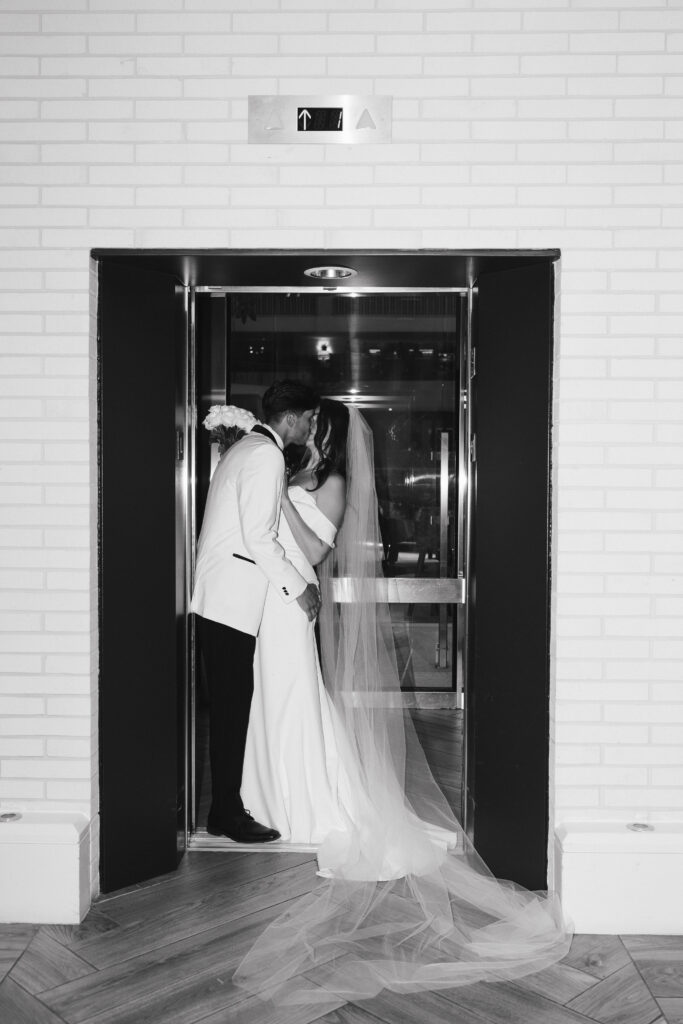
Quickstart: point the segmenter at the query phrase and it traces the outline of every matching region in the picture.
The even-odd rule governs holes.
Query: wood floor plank
[[[444,1024],[457,1021],[457,1024],[485,1024],[480,1015],[460,1006],[455,1015],[452,1001],[439,992],[426,992],[418,994],[403,995],[393,992],[385,991],[372,999],[353,1004],[377,1018],[385,1024]]]
[[[118,923],[95,904],[90,910],[83,922],[77,925],[43,925],[40,931],[66,947],[76,947],[91,940],[95,935],[101,935],[118,928]]]
[[[205,898],[209,899],[221,893],[233,892],[237,888],[256,880],[270,877],[273,873],[308,864],[312,877],[315,877],[315,857],[309,853],[288,853],[268,854],[260,852],[256,855],[224,853],[215,855],[220,859],[210,872],[204,872],[195,879],[191,877],[171,889],[152,887],[146,891],[128,893],[117,902],[116,906],[107,905],[107,913],[120,924],[127,925],[148,919],[160,913],[164,914],[170,906],[175,907],[179,916],[188,907]],[[208,852],[197,856],[211,856]]]
[[[458,806],[461,802],[462,788],[459,775],[450,771],[434,770],[432,773],[442,792],[447,797],[451,794],[455,794]]]
[[[42,1001],[71,1024],[79,1024],[107,1011],[136,1002],[152,1000],[161,993],[177,990],[201,977],[222,976],[227,971],[235,968],[260,933],[285,907],[277,906],[200,933],[61,986],[41,995]]]
[[[463,1009],[469,1010],[473,1015],[483,1017],[487,1024],[588,1024],[586,1016],[570,1008],[562,1006],[535,993],[522,991],[509,983],[491,983],[481,982],[474,985],[446,990],[442,993],[458,1010],[453,1014],[456,1020]]]
[[[461,815],[461,808],[462,790],[460,786],[450,787],[440,784],[443,793],[456,819],[460,821]]]
[[[452,807],[460,808],[462,793],[462,788],[456,779],[453,783],[447,782],[439,777],[435,776],[444,795]]]
[[[191,900],[194,893],[208,892],[220,886],[224,878],[230,876],[234,866],[229,857],[223,857],[223,865],[212,865],[210,870],[202,872],[196,877],[185,875],[174,880],[170,879],[162,886],[136,887],[104,901],[98,901],[96,907],[105,913],[119,925],[128,923],[138,918],[155,913],[159,907],[178,906]]]
[[[99,896],[95,905],[114,917],[119,906],[126,903],[129,898],[139,896],[153,891],[158,894],[166,892],[169,898],[198,882],[202,875],[225,871],[225,858],[220,862],[221,854],[210,851],[199,853],[187,851],[176,870],[154,878],[117,890]],[[232,860],[236,863],[244,858],[244,852],[231,850]]]
[[[427,730],[420,727],[414,731],[424,750],[429,753],[433,752],[460,759],[462,753],[462,745],[454,735],[445,733],[435,732],[431,729]]]
[[[657,1001],[667,1023],[668,1024],[683,1024],[683,998],[660,998]]]
[[[147,1024],[195,1024],[219,1013],[226,1019],[229,1009],[244,1001],[244,992],[236,987],[231,980],[234,969],[232,965],[227,968],[190,976],[174,987],[150,993],[141,999],[133,1000],[123,1005],[108,1007],[91,1018],[86,1018],[84,1024],[90,1021],[94,1024],[139,1024],[143,1021]]]
[[[235,882],[221,891],[201,895],[192,903],[135,918],[116,932],[97,937],[79,947],[79,954],[88,962],[100,969],[139,956],[144,953],[263,910],[309,892],[319,884],[312,865],[306,862],[293,867],[243,882]]]
[[[456,758],[446,753],[436,752],[430,750],[426,759],[432,773],[436,770],[444,772],[453,772],[462,770],[462,763],[460,758]],[[419,755],[416,756],[414,751],[409,751],[406,756],[406,767],[417,769],[424,765],[424,761],[419,758]]]
[[[636,964],[643,979],[655,998],[683,998],[683,959],[676,962],[669,960],[658,961],[640,960]]]
[[[458,737],[452,729],[445,729],[437,728],[431,725],[417,724],[415,730],[416,734],[422,743],[432,749],[454,756],[459,754],[461,747]]]
[[[0,928],[0,982],[6,976],[30,943],[38,930],[39,925],[17,924],[2,924]]]
[[[201,1024],[311,1024],[315,1021],[324,1019],[324,1013],[318,1006],[275,1006],[271,1003],[265,1003],[255,997],[251,997],[226,1011],[221,1011],[201,1020]]]
[[[386,1024],[386,1021],[372,1013],[363,1006],[354,1002],[345,1002],[344,1006],[336,1010],[332,1010],[323,1017],[318,1017],[317,1024]]]
[[[436,767],[446,770],[452,770],[461,769],[462,764],[461,759],[444,752],[430,750],[425,751],[423,747],[423,753],[426,755],[424,759],[420,757],[420,753],[413,750],[406,751],[406,765],[416,768],[423,766],[426,760],[432,770]]]
[[[207,1024],[212,1021],[252,1021],[256,1024],[281,1024],[285,1021],[297,1022],[316,1021],[325,1011],[317,1005],[284,1007],[280,1002],[269,1002],[247,995],[233,984],[231,978],[234,968],[232,964],[218,973],[188,979],[172,990],[159,994],[156,998],[132,1002],[123,1007],[105,1011],[83,1024],[139,1024],[143,1021],[147,1024]],[[344,1001],[331,997],[324,1003],[341,1007]],[[374,1024],[378,1024],[377,1019],[365,1018]]]
[[[0,985],[0,1020],[5,1024],[63,1024],[63,1019],[49,1009],[36,997],[26,991],[8,977]]]
[[[348,1003],[335,1010],[327,1013],[318,1019],[317,1024],[377,1024],[382,1020],[371,1013],[359,1005]],[[386,1024],[385,1021],[380,1024]]]
[[[644,980],[656,998],[683,998],[683,936],[627,936],[623,941],[638,968]]]
[[[652,1024],[661,1014],[658,1006],[633,963],[628,965],[604,979],[568,1003],[569,1007],[602,1024]]]
[[[566,964],[600,979],[605,978],[616,971],[631,963],[631,959],[620,938],[612,935],[595,935],[586,933],[574,935],[569,953],[562,962]]]
[[[534,992],[562,1005],[566,1004],[574,998],[594,985],[599,983],[597,979],[562,962],[551,966],[537,973],[510,983],[515,987],[525,991]]]
[[[444,728],[436,727],[430,724],[415,723],[415,733],[424,747],[430,750],[432,749],[458,757],[462,755],[462,736],[452,728]]]
[[[435,749],[431,746],[424,745],[428,763],[432,771],[437,768],[442,770],[455,771],[462,771],[462,757],[451,751]]]
[[[643,957],[650,959],[670,957],[675,960],[678,954],[683,960],[683,934],[681,935],[630,935],[622,936],[621,940],[633,959],[637,961]]]
[[[443,762],[449,763],[454,762],[460,763],[462,759],[461,747],[455,745],[451,737],[437,737],[418,731],[417,736],[419,741],[430,761],[439,759]]]
[[[42,931],[39,931],[11,971],[9,976],[26,991],[32,994],[37,994],[67,982],[92,973],[95,969],[80,958],[72,951]]]
[[[433,752],[459,761],[462,757],[462,746],[454,735],[445,733],[443,734],[420,729],[415,731],[423,746],[429,753]]]
[[[427,991],[416,994],[397,993],[386,989],[371,999],[354,1001],[348,1004],[369,1015],[368,1024],[376,1024],[378,1019],[384,1024],[414,1024],[418,1021],[422,1024],[441,1024],[446,1021],[450,1022],[454,1020],[454,1010],[451,996],[457,990],[453,989],[433,992]],[[334,966],[317,966],[314,971],[306,972],[305,977],[322,985],[329,981],[331,973],[340,967],[344,960],[354,959],[351,954],[340,961],[336,961]],[[482,1016],[458,1005],[457,1014],[457,1024],[482,1024]]]

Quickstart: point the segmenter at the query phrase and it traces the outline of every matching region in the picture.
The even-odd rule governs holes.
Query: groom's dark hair
[[[273,420],[279,421],[286,413],[293,412],[299,415],[308,410],[317,408],[320,398],[314,389],[299,381],[286,379],[276,381],[267,389],[262,398],[262,405],[265,422],[267,423]]]

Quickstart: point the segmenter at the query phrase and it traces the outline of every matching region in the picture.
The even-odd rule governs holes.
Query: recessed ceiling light
[[[347,267],[335,266],[321,266],[309,268],[304,271],[305,275],[318,280],[343,280],[357,275],[357,271]]]

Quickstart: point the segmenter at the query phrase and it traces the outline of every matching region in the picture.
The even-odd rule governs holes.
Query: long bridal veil
[[[334,707],[335,741],[340,764],[339,799],[348,812],[347,827],[327,836],[317,853],[321,882],[310,894],[294,899],[254,944],[234,975],[235,984],[279,1004],[316,1003],[324,1013],[344,1000],[369,999],[384,988],[404,993],[443,989],[476,982],[514,979],[540,970],[565,956],[571,937],[554,894],[528,892],[514,883],[495,879],[475,851],[432,776],[409,713],[402,708],[387,590],[381,567],[382,551],[374,477],[372,431],[358,411],[351,407],[347,452],[347,507],[334,552],[319,569],[323,601],[320,624],[323,678]]]

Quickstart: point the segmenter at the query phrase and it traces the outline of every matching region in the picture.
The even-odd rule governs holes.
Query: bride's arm
[[[296,543],[311,565],[315,566],[324,560],[331,550],[331,547],[320,539],[303,520],[295,508],[284,488],[282,500],[282,511],[288,523]]]
[[[295,508],[285,487],[282,498],[282,509],[297,544],[312,566],[320,564],[332,550],[331,546],[320,539],[317,535],[304,521]],[[318,506],[327,518],[337,527],[342,523],[345,505],[345,485],[342,477],[335,475],[327,479],[320,490],[316,493]]]

